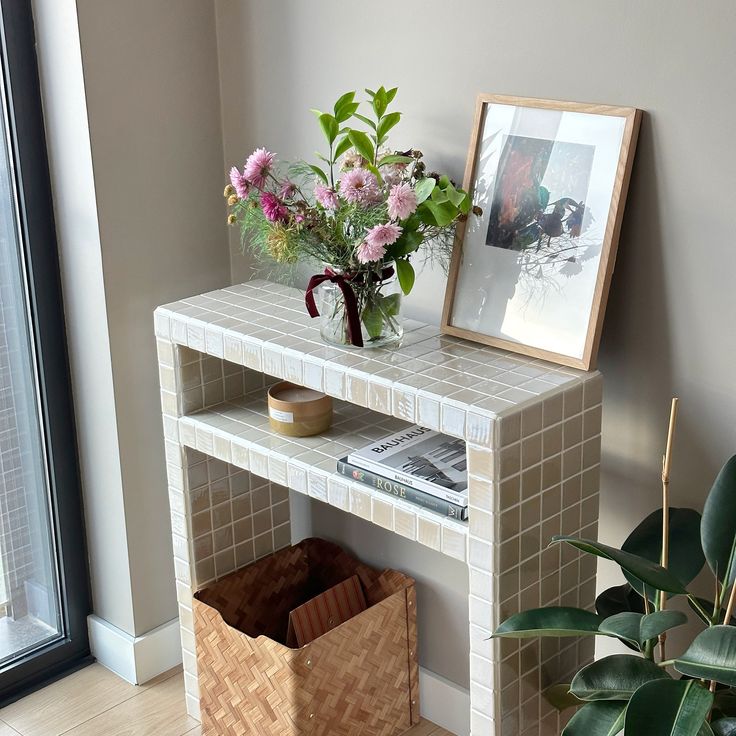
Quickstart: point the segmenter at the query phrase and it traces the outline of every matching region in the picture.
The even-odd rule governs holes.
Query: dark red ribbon
[[[323,274],[317,274],[311,277],[305,293],[305,302],[308,312],[312,318],[319,316],[313,292],[316,287],[326,281],[336,284],[340,289],[344,298],[347,321],[347,335],[351,344],[357,347],[363,347],[363,343],[357,299],[350,282],[362,283],[365,275],[361,273],[355,274],[340,274],[327,267]],[[373,272],[369,273],[370,282],[383,281],[389,278],[395,273],[391,265],[382,270],[380,277]]]
[[[330,281],[339,287],[343,295],[347,320],[347,335],[351,344],[357,347],[363,347],[363,343],[357,299],[349,281],[354,277],[337,273],[329,268],[325,268],[324,274],[316,274],[310,278],[305,295],[305,302],[308,312],[312,318],[319,316],[313,292],[315,288],[325,281]]]

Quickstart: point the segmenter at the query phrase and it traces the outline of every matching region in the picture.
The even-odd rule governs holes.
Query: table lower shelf
[[[284,437],[273,432],[269,424],[265,389],[259,389],[241,398],[216,405],[179,419],[179,438],[183,445],[224,461],[270,481],[327,503],[461,561],[466,561],[468,523],[444,517],[345,477],[336,472],[336,461],[355,449],[410,425],[405,422],[352,404],[335,401],[333,426],[322,435],[304,438]]]

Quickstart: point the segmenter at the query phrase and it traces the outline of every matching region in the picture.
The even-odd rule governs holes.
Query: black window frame
[[[59,261],[38,69],[31,0],[0,0],[0,39],[2,71],[6,92],[6,119],[15,174],[14,182],[19,208],[22,257],[25,261],[32,337],[36,353],[42,431],[44,435],[52,522],[54,526],[64,636],[16,660],[0,670],[0,706],[12,701],[48,682],[91,661],[86,620],[91,608],[81,489],[62,297]]]

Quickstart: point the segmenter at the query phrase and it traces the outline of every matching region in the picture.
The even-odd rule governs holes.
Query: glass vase
[[[402,292],[395,274],[383,279],[373,272],[355,274],[345,281],[356,297],[363,347],[370,348],[383,347],[398,344],[404,334],[401,319]],[[347,309],[343,292],[337,283],[326,281],[319,286],[318,299],[321,320],[320,335],[325,342],[343,347],[357,347],[351,339]]]

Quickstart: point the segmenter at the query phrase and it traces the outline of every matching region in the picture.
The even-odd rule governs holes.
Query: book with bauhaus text
[[[466,446],[463,440],[447,436],[422,426],[410,426],[403,430],[350,453],[347,459],[348,463],[388,479],[435,496],[461,507],[468,506]]]

